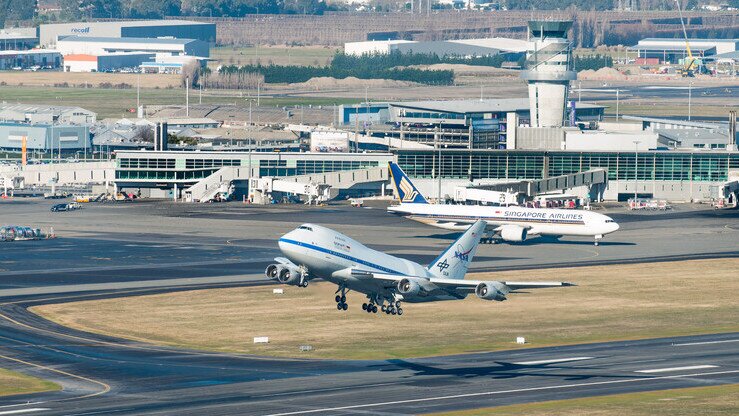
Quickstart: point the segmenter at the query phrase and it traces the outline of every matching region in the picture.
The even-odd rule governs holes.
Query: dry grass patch
[[[485,415],[506,416],[520,415],[535,416],[653,416],[666,415],[670,416],[719,415],[735,415],[739,406],[739,384],[722,386],[689,388],[617,395],[517,405],[435,414],[437,416],[481,416]]]
[[[60,389],[60,386],[54,383],[19,373],[3,369],[0,369],[0,396],[36,393],[42,392],[55,391]]]
[[[530,347],[733,331],[739,330],[739,309],[736,302],[739,280],[729,271],[739,269],[739,258],[662,263],[568,268],[519,272],[488,273],[470,277],[500,280],[568,280],[578,283],[579,287],[537,290],[512,296],[505,302],[484,302],[472,296],[463,301],[428,304],[405,304],[403,317],[369,315],[361,310],[362,295],[349,293],[349,312],[338,312],[333,301],[335,285],[316,283],[305,289],[286,287],[284,296],[272,294],[273,286],[193,291],[136,297],[78,302],[34,307],[32,311],[62,324],[83,330],[151,343],[210,350],[284,356],[300,356],[299,345],[312,345],[315,349],[309,356],[345,358],[385,358],[419,356],[521,348],[513,342],[516,336],[526,336]],[[270,336],[270,345],[253,345],[255,336]]]
[[[116,85],[121,84],[127,84],[133,88],[136,88],[138,78],[141,88],[168,88],[181,87],[181,75],[171,74],[143,74],[139,75],[132,73],[75,73],[55,71],[28,72],[24,71],[5,71],[0,74],[2,81],[11,86],[21,85],[26,86],[42,86],[53,87],[65,83],[71,87],[98,87],[102,84]]]

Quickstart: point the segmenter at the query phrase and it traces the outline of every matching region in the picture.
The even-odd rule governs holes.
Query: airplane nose
[[[619,224],[614,222],[614,223],[609,224],[611,225],[609,232],[609,233],[617,231],[620,227]]]

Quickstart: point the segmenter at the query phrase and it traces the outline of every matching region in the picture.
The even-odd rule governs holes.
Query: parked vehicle
[[[51,212],[56,212],[69,211],[70,209],[69,204],[63,203],[65,204],[57,204],[51,207]]]

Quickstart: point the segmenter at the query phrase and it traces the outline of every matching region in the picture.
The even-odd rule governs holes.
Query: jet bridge
[[[527,180],[489,185],[478,185],[473,187],[476,189],[482,189],[492,191],[511,193],[521,193],[528,197],[533,197],[538,195],[551,193],[557,191],[562,191],[579,187],[588,187],[590,194],[595,196],[594,200],[602,200],[602,196],[608,181],[607,170],[600,168],[591,170],[570,174],[536,180]]]

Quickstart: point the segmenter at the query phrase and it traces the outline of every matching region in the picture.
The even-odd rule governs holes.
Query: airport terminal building
[[[213,174],[223,166],[250,167],[252,177],[285,177],[383,167],[391,160],[395,160],[415,182],[421,192],[435,198],[441,183],[442,195],[453,195],[454,187],[475,184],[494,184],[541,179],[601,168],[606,170],[608,181],[602,196],[606,200],[624,200],[634,196],[635,191],[639,196],[675,200],[708,200],[730,177],[730,172],[739,172],[739,152],[717,151],[685,151],[591,152],[470,149],[423,149],[405,150],[399,149],[391,153],[330,153],[204,152],[178,152],[122,151],[117,153],[115,181],[120,188],[150,188],[169,189],[191,185]]]

